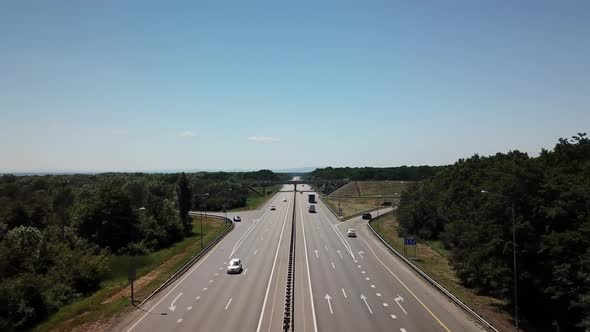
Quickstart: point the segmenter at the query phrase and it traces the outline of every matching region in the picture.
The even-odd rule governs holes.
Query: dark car
[[[372,218],[372,215],[369,213],[366,213],[362,214],[362,219],[369,220],[373,219]]]

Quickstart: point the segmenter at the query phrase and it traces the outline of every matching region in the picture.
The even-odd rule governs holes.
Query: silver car
[[[238,274],[242,272],[242,264],[240,259],[238,258],[234,258],[230,260],[230,261],[227,268],[227,274]]]
[[[347,234],[348,237],[356,237],[357,235],[356,236],[356,231],[353,229],[348,229]]]

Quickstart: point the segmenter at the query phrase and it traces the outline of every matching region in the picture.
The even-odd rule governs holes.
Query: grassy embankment
[[[466,304],[483,317],[495,327],[501,331],[507,331],[512,329],[511,320],[510,315],[501,309],[504,304],[502,300],[476,294],[473,290],[463,287],[458,279],[449,263],[450,254],[439,241],[431,241],[417,244],[417,258],[414,258],[414,248],[407,248],[406,253],[408,257],[412,257],[413,262],[435,280]],[[379,219],[372,221],[372,225],[387,242],[399,252],[403,254],[403,238],[399,237],[397,231],[398,225],[398,221],[393,213],[389,213]]]
[[[81,330],[87,330],[90,324],[102,326],[108,325],[108,320],[120,313],[127,311],[133,308],[130,303],[130,288],[127,280],[130,261],[130,256],[111,256],[109,260],[110,270],[101,285],[100,289],[92,295],[63,307],[46,321],[34,329],[34,331],[70,331],[77,327]],[[137,279],[135,283],[135,300],[142,300],[160,285],[191,258],[202,250],[200,238],[200,221],[198,217],[193,217],[193,235],[167,248],[142,256],[138,256],[134,258],[137,274]],[[221,234],[229,225],[216,219],[204,218],[203,223],[203,247],[207,245]]]
[[[338,211],[338,207],[342,208],[344,219],[362,212],[374,209],[382,206],[383,202],[390,202],[394,205],[399,204],[399,198],[407,186],[413,182],[405,181],[359,181],[357,182],[350,182],[332,193],[328,196],[323,196],[323,201],[335,211]]]

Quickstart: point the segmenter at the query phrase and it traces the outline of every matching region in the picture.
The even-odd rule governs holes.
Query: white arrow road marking
[[[325,299],[328,301],[329,309],[331,314],[333,314],[332,306],[331,305],[331,297],[328,295],[330,294],[326,294],[324,298]]]
[[[316,259],[319,259],[318,252],[318,250],[314,250],[314,251],[316,255]]]
[[[365,297],[362,293],[360,297],[363,300],[367,307],[367,308],[372,315],[373,313],[367,301],[366,295]]]
[[[337,252],[340,257],[341,260],[343,257],[340,250],[337,250]]]
[[[344,289],[342,287],[342,292],[344,297],[347,298],[347,296]]]
[[[335,268],[335,266],[333,262],[331,262],[331,264],[333,268],[334,270]]]
[[[174,304],[183,293],[182,292],[178,294],[172,302],[170,306],[167,308],[170,310],[173,312],[174,312],[176,307],[175,304]]]
[[[407,315],[407,313],[405,309],[401,306],[400,302],[404,302],[404,301],[403,297],[399,296],[394,299],[399,307],[400,307],[403,312]]]
[[[359,251],[358,253],[360,257],[364,259],[364,255],[363,257],[364,254],[364,251]]]
[[[336,234],[347,250],[351,256],[354,262],[356,263],[357,261],[351,248],[347,241],[343,236],[337,229],[330,221],[324,212],[323,209],[319,209],[320,212],[324,218],[330,225],[332,229]]]
[[[232,300],[232,299],[231,297],[225,307],[225,310],[227,310]]]

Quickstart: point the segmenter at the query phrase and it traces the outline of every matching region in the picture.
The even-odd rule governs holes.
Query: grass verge
[[[114,316],[132,309],[130,301],[130,292],[127,277],[130,260],[130,256],[110,256],[110,271],[101,285],[100,289],[92,295],[63,307],[46,321],[35,328],[34,331],[67,331],[78,330],[82,331],[95,330],[102,330]],[[135,300],[141,300],[147,296],[194,256],[226,230],[229,225],[216,219],[208,218],[203,218],[203,246],[201,246],[200,235],[200,222],[199,217],[193,217],[193,235],[167,248],[142,256],[135,257],[134,261],[137,271],[137,279],[135,283]]]
[[[417,256],[414,258],[414,248],[406,248],[407,257],[411,259],[416,265],[472,309],[489,322],[496,328],[501,331],[508,331],[513,329],[510,315],[501,309],[505,304],[502,300],[477,294],[472,290],[462,286],[454,271],[449,263],[450,254],[444,247],[440,241],[432,241],[418,244],[416,250]],[[399,225],[394,214],[390,213],[371,222],[374,229],[394,248],[399,252],[403,254],[403,238],[398,237],[397,230]]]

